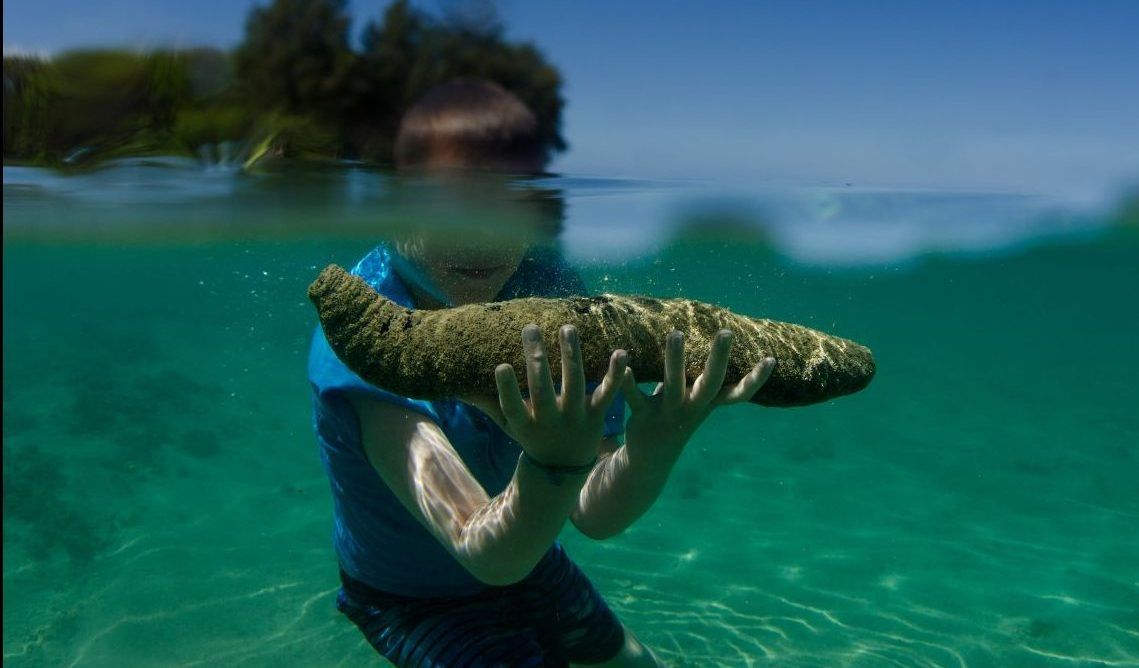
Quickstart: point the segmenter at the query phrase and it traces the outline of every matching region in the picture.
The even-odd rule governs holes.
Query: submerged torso
[[[491,497],[501,492],[511,480],[521,448],[483,413],[453,398],[437,401],[414,400],[386,392],[359,378],[336,357],[318,327],[310,351],[308,373],[313,392],[314,426],[324,467],[330,479],[334,504],[334,543],[341,568],[352,577],[384,591],[409,596],[448,596],[472,593],[486,587],[467,572],[402,505],[367,461],[361,441],[358,419],[345,393],[359,393],[427,415],[439,425],[474,477]],[[499,300],[531,295],[552,296],[584,295],[582,280],[551,250],[529,254],[499,294]],[[406,307],[414,308],[410,290],[391,265],[391,251],[382,245],[365,256],[353,270],[381,294]],[[620,433],[624,404],[618,400],[609,412],[606,434]]]

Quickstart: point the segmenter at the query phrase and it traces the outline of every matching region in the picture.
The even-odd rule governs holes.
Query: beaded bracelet
[[[556,486],[561,486],[567,475],[575,475],[586,474],[592,471],[598,460],[596,456],[592,461],[586,464],[573,466],[563,466],[549,465],[539,462],[524,451],[519,458],[531,466],[543,472],[550,483]]]

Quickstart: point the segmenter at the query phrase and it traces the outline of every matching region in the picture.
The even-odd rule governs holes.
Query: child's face
[[[454,305],[494,301],[533,245],[550,243],[557,227],[550,225],[551,220],[557,221],[561,216],[518,196],[518,190],[510,188],[510,180],[491,174],[469,173],[437,174],[427,181],[419,181],[415,185],[420,188],[418,201],[430,204],[422,211],[412,215],[419,223],[396,243],[396,250],[404,261],[406,270],[417,275],[420,284],[429,284],[427,290],[419,290],[416,297],[421,307],[437,307],[442,299]]]
[[[508,280],[518,268],[527,251],[526,245],[501,243],[489,244],[469,244],[444,242],[440,241],[433,243],[423,243],[416,263],[431,280],[436,288],[454,305],[493,301]]]

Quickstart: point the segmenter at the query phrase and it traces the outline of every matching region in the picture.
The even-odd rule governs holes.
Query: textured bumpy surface
[[[732,330],[734,337],[725,383],[737,382],[767,355],[776,358],[775,372],[751,401],[768,406],[796,406],[816,403],[864,389],[873,377],[876,364],[868,347],[795,324],[744,317],[722,308],[690,300],[606,295],[557,299],[531,298],[437,310],[409,310],[379,295],[364,280],[330,264],[308,289],[331,347],[350,368],[367,381],[388,391],[413,398],[435,399],[450,396],[496,396],[494,368],[507,361],[524,381],[525,367],[520,340],[522,328],[532,322],[542,329],[555,382],[560,374],[557,331],[564,324],[574,324],[579,329],[586,379],[599,380],[604,376],[612,350],[622,348],[629,352],[630,364],[639,382],[659,381],[663,373],[664,342],[667,334],[675,329],[685,333],[686,369],[690,383],[702,370],[713,338],[720,329]]]

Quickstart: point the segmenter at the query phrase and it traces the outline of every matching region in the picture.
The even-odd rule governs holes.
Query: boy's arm
[[[592,538],[600,540],[619,534],[644,514],[656,501],[663,489],[679,452],[671,458],[663,454],[639,467],[630,462],[626,447],[609,438],[603,442],[601,459],[580,492],[578,502],[571,515],[572,522],[579,531]]]
[[[371,464],[402,504],[479,580],[492,585],[510,584],[525,577],[549,549],[576,503],[585,475],[570,475],[559,485],[552,484],[544,473],[520,463],[505,491],[491,499],[467,468],[439,426],[425,415],[361,395],[349,396],[359,419],[364,449]]]
[[[523,579],[548,550],[573,509],[587,474],[581,465],[596,458],[606,410],[618,390],[626,368],[627,354],[618,350],[611,356],[609,369],[593,396],[586,397],[579,339],[574,327],[564,327],[560,330],[563,386],[560,395],[554,389],[540,329],[532,323],[521,330],[529,399],[523,400],[514,368],[504,363],[494,369],[499,398],[497,417],[525,451],[506,490],[491,500],[473,477],[438,425],[423,415],[358,395],[351,399],[360,422],[365,453],[374,468],[405,507],[477,578],[489,584],[509,584]]]

